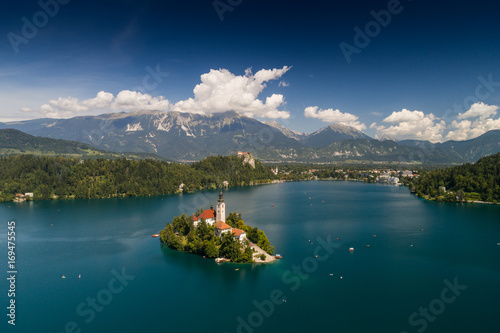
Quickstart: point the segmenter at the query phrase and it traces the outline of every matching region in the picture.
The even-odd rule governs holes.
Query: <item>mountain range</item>
[[[240,151],[252,152],[254,156],[266,162],[328,163],[333,162],[388,162],[434,164],[454,164],[475,161],[484,156],[500,152],[500,130],[490,131],[475,139],[466,141],[450,141],[442,143],[431,143],[427,141],[407,140],[402,141],[386,140],[376,140],[351,127],[339,124],[333,124],[312,133],[306,134],[291,130],[275,122],[263,122],[232,111],[205,115],[189,113],[152,111],[138,111],[78,117],[67,119],[53,119],[49,118],[7,123],[0,123],[0,128],[10,128],[19,130],[32,135],[81,142],[105,151],[154,154],[177,161],[197,161],[212,155],[230,155]]]
[[[117,153],[98,149],[88,144],[78,142],[59,139],[55,139],[30,135],[15,129],[0,129],[0,156],[4,156],[24,154],[52,156],[60,156],[84,158],[100,158],[113,159],[125,157],[125,158],[138,160],[146,158],[150,158],[162,160],[165,159],[153,154],[141,153]]]

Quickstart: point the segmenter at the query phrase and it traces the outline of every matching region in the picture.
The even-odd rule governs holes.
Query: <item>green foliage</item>
[[[52,199],[55,194],[59,199],[107,198],[116,197],[162,195],[176,193],[183,182],[185,191],[193,191],[212,187],[223,180],[228,180],[231,186],[269,181],[269,170],[256,161],[256,170],[247,165],[243,165],[242,160],[234,156],[230,157],[213,157],[193,165],[174,164],[162,161],[148,159],[139,161],[125,159],[109,160],[100,158],[95,160],[81,160],[76,158],[36,156],[30,155],[18,155],[0,158],[0,201],[8,201],[13,199],[16,193],[34,192],[34,200],[45,200]]]
[[[52,156],[61,156],[96,159],[97,158],[106,158],[113,159],[125,157],[135,159],[153,158],[154,159],[165,159],[157,155],[146,153],[119,153],[101,150],[90,145],[78,142],[34,136],[14,129],[0,129],[0,156],[8,156],[22,154],[28,154]]]
[[[206,240],[204,244],[204,249],[207,257],[210,258],[215,258],[219,257],[219,250],[215,243],[216,242],[212,239],[210,240]]]
[[[266,252],[271,255],[274,253],[274,252],[275,247],[271,246],[270,242],[264,232],[264,231],[260,230],[256,227],[253,228],[249,226],[246,226],[245,230],[247,234],[247,238],[249,239],[256,244]]]
[[[271,171],[260,162],[255,159],[255,169],[249,164],[243,164],[242,158],[233,155],[231,156],[210,156],[199,162],[192,164],[193,169],[212,175],[213,182],[218,185],[227,180],[230,186],[241,186],[267,182],[275,177],[274,176]]]
[[[208,225],[203,218],[196,227],[190,217],[185,214],[173,218],[171,223],[167,224],[164,230],[160,231],[160,240],[172,249],[190,252],[210,258],[215,258],[221,256],[230,259],[234,262],[243,263],[253,263],[253,250],[247,244],[243,244],[230,233],[224,233],[221,239],[214,236],[214,226]],[[246,226],[241,218],[241,214],[235,212],[229,214],[234,223],[252,231],[255,229],[255,233],[259,239],[257,243],[266,251],[270,250],[274,251],[263,231]]]
[[[242,219],[241,214],[239,214],[236,212],[231,212],[226,219],[226,223],[231,226],[235,228],[244,229],[245,225],[243,220]]]
[[[466,164],[459,166],[431,171],[423,175],[417,179],[413,179],[408,185],[421,197],[425,197],[441,201],[475,201],[496,202],[500,202],[500,153],[483,158],[474,164]],[[442,188],[446,187],[446,192]]]
[[[263,261],[266,259],[266,258],[265,254],[262,254],[258,257]]]

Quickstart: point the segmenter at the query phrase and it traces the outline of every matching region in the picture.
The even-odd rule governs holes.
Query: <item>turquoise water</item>
[[[407,188],[348,182],[296,182],[228,190],[225,194],[226,211],[239,211],[247,223],[263,229],[284,259],[269,265],[218,265],[212,260],[163,248],[158,239],[151,237],[176,215],[217,202],[217,192],[209,192],[179,196],[99,200],[56,201],[0,204],[0,237],[2,277],[0,287],[3,312],[2,332],[162,332],[419,332],[493,332],[499,328],[500,291],[500,206],[451,204],[427,202],[410,195]],[[15,219],[17,237],[16,328],[7,325],[8,285],[6,281],[7,223]],[[322,249],[315,258],[318,236],[333,243],[329,254]],[[462,287],[454,295],[443,281],[453,284],[455,280]],[[419,311],[432,306],[427,318]],[[115,277],[123,272],[126,276],[122,282]],[[89,302],[97,298],[94,309]],[[412,323],[408,319],[415,312]]]

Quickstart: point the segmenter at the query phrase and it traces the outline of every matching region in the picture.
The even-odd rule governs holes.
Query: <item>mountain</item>
[[[296,131],[292,130],[289,129],[275,121],[265,121],[261,122],[263,123],[277,129],[286,136],[293,139],[300,141],[302,139],[307,136],[307,135],[301,132]]]
[[[474,139],[463,141],[449,141],[436,145],[445,150],[453,152],[462,157],[463,160],[467,162],[474,162],[482,157],[494,154],[500,152],[500,130],[492,130]]]
[[[354,128],[338,124],[333,124],[310,134],[306,134],[290,130],[276,122],[264,122],[233,112],[217,113],[208,115],[176,112],[142,111],[128,113],[124,112],[64,119],[40,119],[18,122],[0,123],[0,128],[13,128],[38,136],[82,142],[102,150],[124,153],[129,152],[137,154],[156,154],[169,159],[180,161],[198,161],[211,155],[231,155],[239,151],[252,152],[255,157],[263,161],[275,163],[284,162],[328,163],[335,162],[392,162],[426,164],[458,164],[479,159],[480,157],[500,152],[500,131],[491,131],[476,139],[460,142],[452,141],[434,144],[426,141],[408,140],[401,141],[372,139]]]
[[[284,135],[280,131],[257,120],[233,112],[217,113],[208,115],[174,112],[143,111],[128,113],[115,113],[96,116],[77,117],[68,119],[42,119],[4,124],[0,124],[0,127],[10,127],[35,135],[82,142],[90,144],[100,149],[119,152],[152,153],[165,157],[181,161],[196,161],[211,155],[228,155],[233,154],[240,150],[253,151],[266,147],[275,149],[298,148],[301,144],[295,140]]]
[[[70,156],[75,157],[93,157],[114,158],[125,157],[135,159],[151,158],[158,159],[164,159],[150,154],[119,154],[97,149],[90,145],[83,143],[50,138],[33,136],[14,129],[0,129],[0,156],[4,156],[22,154],[45,155]]]
[[[328,126],[310,134],[305,137],[302,141],[306,146],[316,148],[322,148],[326,147],[335,142],[344,140],[359,139],[371,139],[370,137],[358,130],[352,127],[339,124],[332,124]]]

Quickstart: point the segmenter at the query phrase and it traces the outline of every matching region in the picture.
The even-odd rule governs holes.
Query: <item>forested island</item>
[[[222,221],[210,224],[203,217],[195,223],[192,218],[185,214],[175,217],[172,222],[167,224],[164,230],[160,231],[160,240],[170,248],[181,251],[192,253],[209,258],[217,258],[222,257],[237,263],[254,263],[254,251],[251,246],[251,241],[271,256],[274,252],[274,248],[270,243],[264,232],[256,227],[253,228],[245,224],[240,214],[234,212],[229,214],[224,223],[232,227],[226,232],[221,232]],[[257,255],[261,262],[265,261],[266,255]],[[200,216],[204,210],[202,208],[192,216]],[[242,229],[245,233],[234,232]],[[241,237],[243,233],[247,237]]]
[[[148,159],[138,161],[123,158],[119,159],[86,159],[25,155],[16,155],[0,158],[0,201],[10,201],[15,199],[16,195],[28,193],[33,195],[25,198],[35,200],[64,199],[82,199],[164,195],[179,192],[191,192],[204,189],[215,189],[218,183],[231,187],[268,183],[275,178],[270,169],[265,167],[258,161],[252,158],[249,164],[245,159],[234,155],[230,156],[212,156],[193,164],[180,164]]]
[[[453,202],[475,202],[500,203],[500,153],[479,159],[476,163],[434,170],[423,174],[418,178],[414,178],[405,182],[417,196],[431,200]]]

